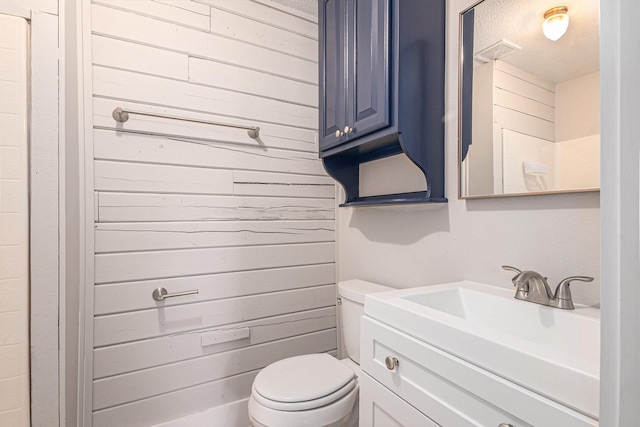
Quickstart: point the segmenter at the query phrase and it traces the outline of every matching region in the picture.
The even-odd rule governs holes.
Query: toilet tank
[[[346,352],[348,357],[359,365],[360,363],[360,318],[364,313],[364,299],[366,294],[395,290],[393,288],[361,280],[354,279],[340,282],[338,284],[338,293],[342,303],[338,306],[341,314],[341,329]]]

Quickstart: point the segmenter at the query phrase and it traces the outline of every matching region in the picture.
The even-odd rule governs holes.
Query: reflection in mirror
[[[460,83],[460,198],[487,197],[582,191],[595,191],[599,189],[600,140],[599,49],[599,0],[484,0],[461,14]],[[567,32],[555,42],[543,35],[544,13],[558,5],[568,8],[569,24]]]

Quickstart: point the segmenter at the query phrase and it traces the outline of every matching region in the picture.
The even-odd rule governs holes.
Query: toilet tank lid
[[[361,304],[364,304],[364,299],[366,294],[395,290],[393,288],[375,283],[357,279],[349,280],[338,282],[338,292],[341,297],[348,299]]]

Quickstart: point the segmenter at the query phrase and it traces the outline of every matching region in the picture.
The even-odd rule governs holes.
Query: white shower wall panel
[[[204,411],[229,426],[248,426],[246,402],[253,378],[261,368],[280,358],[312,352],[336,352],[335,273],[335,188],[317,156],[317,23],[269,6],[263,1],[94,0],[91,9],[91,39],[94,145],[95,241],[93,426],[150,426]],[[244,130],[132,114],[127,124],[116,124],[110,113],[117,106],[151,113],[261,127],[259,140],[250,139]],[[158,303],[151,298],[152,291],[162,286],[172,293],[198,289],[199,293]]]
[[[26,427],[30,425],[29,340],[29,235],[28,174],[27,95],[28,25],[25,19],[0,15],[0,426]]]
[[[58,0],[4,0],[2,2],[5,9],[10,10],[14,7],[16,10],[31,11],[36,11],[43,12],[54,15],[58,15]]]

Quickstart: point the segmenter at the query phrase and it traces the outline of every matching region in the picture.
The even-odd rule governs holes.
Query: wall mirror
[[[599,0],[483,0],[461,14],[460,23],[459,176],[461,199],[572,192],[599,191],[600,178]],[[543,26],[550,37],[557,38],[559,33],[550,32],[566,30],[555,42],[543,34]]]

